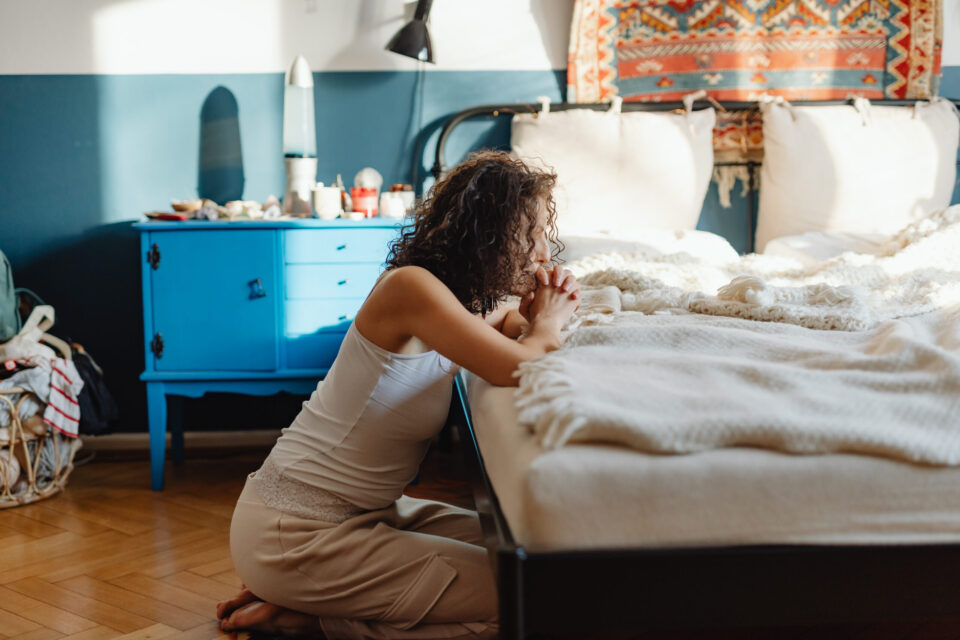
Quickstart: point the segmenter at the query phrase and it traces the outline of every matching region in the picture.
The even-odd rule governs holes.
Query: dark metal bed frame
[[[464,382],[458,375],[448,422],[457,431],[498,585],[501,637],[510,640],[546,635],[609,634],[667,629],[722,629],[946,619],[960,617],[960,544],[902,545],[776,545],[598,550],[530,551],[514,540],[485,470],[483,458],[475,436]],[[437,147],[436,175],[441,175],[444,141],[457,123],[475,116],[537,109],[537,105],[482,106],[455,114],[443,129]],[[623,110],[668,110],[682,105],[624,103]],[[552,105],[551,110],[608,107],[604,105]],[[883,104],[914,104],[910,102],[877,101]],[[758,163],[746,163],[753,175]],[[726,108],[751,107],[755,104],[730,105]]]
[[[448,169],[444,157],[446,143],[452,131],[460,124],[469,119],[485,116],[496,117],[521,113],[539,114],[541,104],[521,104],[506,105],[486,105],[474,107],[453,114],[442,127],[436,146],[434,163],[430,171],[436,180]],[[762,163],[750,160],[739,162],[717,162],[713,166],[741,166],[747,168],[749,178],[748,217],[748,252],[754,251],[754,235],[757,219],[757,205],[756,201],[757,171]],[[660,112],[686,109],[682,102],[624,102],[621,108],[622,112]],[[701,100],[694,102],[692,106],[694,110],[707,108],[713,106],[730,111],[746,111],[759,109],[757,102],[722,102]],[[550,111],[564,111],[574,109],[586,109],[604,111],[610,108],[609,103],[589,104],[565,103],[550,103]],[[822,101],[791,101],[792,106],[831,106],[850,104],[850,101],[834,100]],[[874,100],[870,103],[885,106],[911,106],[916,104],[916,100]],[[960,108],[960,100],[951,100],[954,104]]]

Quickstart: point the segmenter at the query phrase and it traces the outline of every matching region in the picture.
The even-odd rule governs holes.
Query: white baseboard
[[[184,449],[197,448],[215,448],[220,449],[229,448],[270,447],[280,435],[280,430],[246,430],[242,431],[185,431],[184,436]],[[82,436],[84,449],[94,451],[149,451],[149,433],[119,433],[97,436]],[[168,448],[170,444],[170,435],[168,432],[166,439]]]

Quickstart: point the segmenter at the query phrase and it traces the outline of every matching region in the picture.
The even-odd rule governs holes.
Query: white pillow
[[[533,165],[550,167],[559,175],[555,196],[558,213],[558,229],[561,234],[615,233],[618,237],[632,238],[634,234],[650,227],[673,229],[695,229],[710,180],[713,162],[712,131],[716,117],[713,108],[685,113],[612,112],[579,109],[543,114],[536,118],[528,114],[514,116],[511,143],[514,154]]]
[[[731,262],[739,259],[738,253],[725,238],[711,232],[696,230],[670,230],[658,228],[639,229],[635,228],[629,239],[621,237],[597,233],[589,235],[561,235],[560,239],[565,246],[559,257],[566,262],[571,262],[593,254],[610,251],[656,253],[663,255],[684,253],[714,263]]]
[[[763,250],[763,254],[795,259],[806,267],[814,266],[847,252],[877,255],[886,247],[890,236],[885,234],[859,234],[848,232],[807,232],[797,235],[777,237],[767,242]]]
[[[761,251],[771,239],[810,231],[893,234],[906,225],[950,204],[956,177],[956,163],[960,124],[951,104],[941,99],[915,107],[873,107],[864,100],[855,105],[802,107],[773,103],[763,105],[764,158],[761,173],[756,245]]]

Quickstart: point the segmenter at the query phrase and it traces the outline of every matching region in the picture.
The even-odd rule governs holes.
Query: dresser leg
[[[164,384],[160,382],[147,382],[147,398],[151,468],[152,488],[155,492],[162,490],[164,485],[164,470],[166,443],[166,418],[167,410]]]
[[[170,450],[172,462],[177,465],[182,464],[184,453],[184,436],[183,411],[184,397],[174,395],[167,398],[167,427],[170,434]]]

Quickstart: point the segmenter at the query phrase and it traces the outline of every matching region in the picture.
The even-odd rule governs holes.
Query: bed
[[[810,425],[832,413],[842,418],[838,436],[824,440],[788,430],[804,428],[804,419],[787,420],[788,435],[771,444],[762,420],[717,397],[715,401],[731,414],[720,431],[676,442],[646,428],[657,416],[634,421],[607,410],[631,391],[599,386],[590,392],[605,400],[591,405],[588,396],[557,405],[549,390],[557,380],[571,388],[590,387],[591,350],[650,335],[665,335],[764,327],[764,338],[800,343],[812,336],[846,350],[859,339],[865,346],[887,321],[920,335],[945,325],[960,298],[960,267],[939,255],[960,241],[960,209],[915,213],[909,225],[875,214],[877,226],[862,225],[862,213],[818,227],[817,219],[796,227],[790,185],[760,194],[758,243],[767,254],[742,256],[720,240],[689,227],[617,234],[622,218],[603,219],[599,234],[581,226],[568,246],[570,267],[601,295],[612,286],[620,302],[602,313],[584,313],[568,341],[581,356],[549,371],[525,370],[518,395],[468,375],[459,378],[450,417],[463,443],[488,546],[499,581],[502,637],[674,629],[715,629],[958,617],[960,606],[960,474],[948,431],[960,424],[957,388],[940,388],[935,412],[903,416],[895,436],[863,439],[859,419],[920,397],[915,385],[899,396],[881,394],[872,381],[852,390],[879,401],[860,416],[838,403],[804,417]],[[680,384],[701,380],[663,354],[638,369],[625,360],[606,367],[635,381],[638,396],[658,371]],[[744,161],[748,183],[775,184],[791,157],[772,148],[765,161]],[[480,107],[453,116],[441,134],[434,171],[442,171],[443,146],[451,130],[466,118],[517,111],[516,105]],[[849,297],[833,304],[829,321],[815,303],[790,307],[798,294],[823,297],[825,288]],[[616,105],[617,110],[696,112],[710,105],[689,103]],[[904,446],[903,427],[913,421],[935,431],[927,447]],[[908,265],[930,288],[896,278],[874,282],[877,270],[889,267],[902,275]],[[955,180],[956,145],[953,141],[948,175],[936,175],[939,200]],[[945,363],[956,357],[956,332],[937,333]],[[858,104],[853,118],[885,117],[876,107],[904,105],[884,102],[871,108]],[[828,374],[814,376],[806,393],[822,394],[832,383]],[[743,274],[760,280],[713,294],[723,283]],[[687,419],[678,406],[662,408],[665,425]],[[790,402],[797,398],[772,384],[763,397]],[[861,290],[862,283],[891,294],[879,303]],[[623,273],[653,273],[656,287]],[[751,198],[749,216],[752,239],[759,211]],[[748,397],[758,387],[749,376],[738,393]],[[690,204],[700,206],[706,187],[701,182]],[[576,208],[578,185],[563,195]],[[583,109],[585,105],[551,105],[550,110]],[[840,189],[832,197],[850,212]],[[689,295],[703,288],[713,295]],[[768,311],[782,302],[778,316]]]

